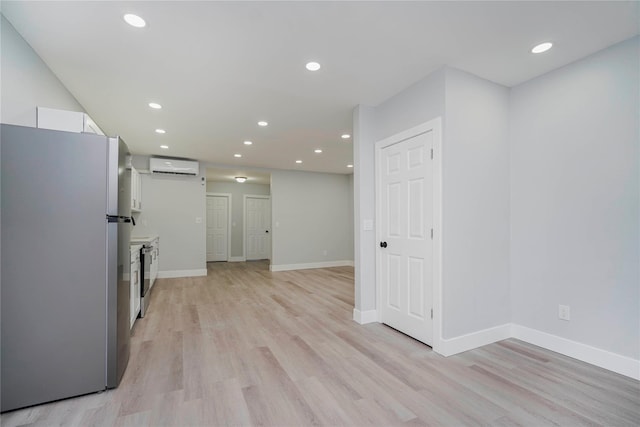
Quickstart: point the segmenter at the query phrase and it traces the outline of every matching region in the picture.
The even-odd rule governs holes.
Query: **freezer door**
[[[2,274],[1,321],[1,412],[9,410],[105,389],[106,343],[106,223],[105,219],[106,197],[107,137],[30,128],[2,124],[0,137],[1,205],[1,268]]]

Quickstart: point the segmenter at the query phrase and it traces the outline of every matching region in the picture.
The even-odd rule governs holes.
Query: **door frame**
[[[375,206],[376,218],[382,218],[382,210],[380,193],[382,186],[381,177],[382,165],[382,150],[387,147],[428,132],[433,132],[433,227],[434,231],[433,244],[433,336],[432,348],[435,352],[442,353],[443,338],[442,333],[443,308],[442,297],[442,237],[443,231],[442,220],[442,121],[439,117],[398,133],[375,143]],[[376,235],[376,301],[377,321],[382,322],[381,257],[381,253],[378,243],[382,240],[380,222],[376,221],[375,231]]]
[[[246,216],[247,200],[249,198],[254,198],[267,199],[271,201],[271,195],[260,195],[244,194],[243,199],[243,257],[246,261],[247,257],[246,258],[247,239],[247,220],[246,222],[247,214]],[[272,256],[272,252],[273,240],[272,234],[270,231],[269,260],[271,261]],[[271,223],[269,224],[270,230],[272,231]],[[270,220],[272,217],[272,212],[270,212]],[[271,209],[271,202],[270,207]]]
[[[214,196],[219,197],[226,197],[228,206],[227,207],[228,224],[227,225],[227,258],[226,262],[229,262],[231,255],[231,242],[232,208],[232,193],[226,193],[206,192],[206,197],[210,197]],[[206,252],[207,225],[205,225],[205,259],[206,257]],[[208,215],[206,203],[205,204],[205,210]],[[207,215],[205,218],[209,217]]]

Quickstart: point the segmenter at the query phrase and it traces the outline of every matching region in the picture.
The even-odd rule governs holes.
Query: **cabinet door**
[[[132,211],[136,212],[140,212],[142,207],[141,194],[142,193],[141,176],[139,172],[133,167],[131,169],[131,205]]]
[[[136,172],[137,177],[136,181],[136,185],[137,203],[138,203],[137,208],[138,210],[142,210],[142,178],[141,174],[137,171]]]
[[[137,192],[138,187],[137,183],[139,179],[139,175],[137,170],[132,167],[131,170],[131,208],[134,212],[138,210],[138,190]]]
[[[139,272],[140,265],[139,254],[136,250],[136,254],[132,254],[131,258],[130,277],[130,327],[133,327],[134,322],[137,317],[140,307],[140,270]]]
[[[152,258],[152,262],[150,270],[150,288],[154,284],[158,274],[159,266],[159,239],[154,239],[153,244]]]
[[[134,307],[134,311],[135,313],[134,318],[137,317],[137,316],[140,311],[141,305],[141,285],[138,279],[138,282],[134,289],[135,293]],[[138,269],[137,276],[139,279],[140,275],[139,266],[140,264],[138,262]]]

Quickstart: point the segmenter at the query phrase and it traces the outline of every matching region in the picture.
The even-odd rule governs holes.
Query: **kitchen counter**
[[[148,243],[159,237],[158,235],[153,235],[149,236],[145,236],[139,237],[140,236],[132,237],[130,239],[130,245],[132,245],[143,244]]]

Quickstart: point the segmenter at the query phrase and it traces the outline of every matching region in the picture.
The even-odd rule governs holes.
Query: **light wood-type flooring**
[[[515,340],[508,340],[447,358],[434,354],[430,348],[382,324],[359,325],[352,320],[354,295],[353,269],[349,267],[270,273],[266,262],[209,264],[208,277],[159,280],[155,286],[148,317],[138,320],[133,332],[131,358],[122,382],[118,389],[6,413],[1,418],[2,425],[159,426],[251,425],[282,426],[334,425],[353,426],[377,425],[512,426],[581,425],[640,426],[640,386],[639,382]]]

